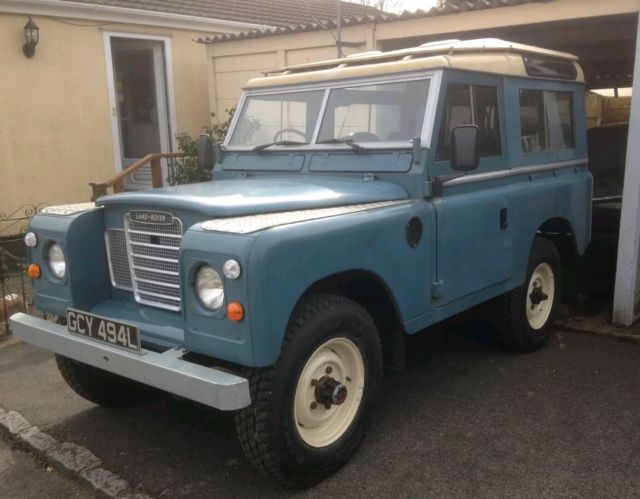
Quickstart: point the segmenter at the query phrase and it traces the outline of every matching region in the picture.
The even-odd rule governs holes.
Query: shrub
[[[211,172],[201,169],[198,163],[198,139],[192,137],[187,134],[180,134],[175,137],[180,151],[187,155],[183,158],[177,159],[171,169],[167,180],[170,185],[178,185],[194,183],[206,181],[211,179]],[[219,143],[223,141],[228,130],[236,108],[224,109],[228,116],[226,120],[219,124],[215,124],[204,132],[212,137],[215,142]],[[212,113],[212,117],[215,117],[215,113]]]

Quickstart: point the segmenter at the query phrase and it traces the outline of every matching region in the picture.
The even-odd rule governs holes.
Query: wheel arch
[[[553,242],[561,256],[563,266],[567,265],[580,254],[574,230],[570,221],[563,217],[554,217],[548,219],[539,226],[536,232],[537,237],[544,237]]]
[[[404,365],[404,348],[403,344],[405,333],[401,315],[395,298],[389,286],[380,276],[369,270],[358,269],[340,272],[322,278],[308,286],[294,307],[294,311],[300,302],[311,294],[318,293],[336,294],[352,300],[364,308],[372,317],[378,330],[383,347],[383,352],[386,366],[399,368]]]
[[[562,291],[563,299],[569,299],[570,300],[576,296],[580,286],[579,279],[579,257],[581,253],[573,226],[569,220],[563,217],[554,217],[548,219],[540,225],[536,233],[536,237],[543,237],[553,243],[557,250],[560,256],[562,268],[562,272],[565,276],[562,282]]]

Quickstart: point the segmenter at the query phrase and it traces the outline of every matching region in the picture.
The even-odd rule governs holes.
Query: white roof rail
[[[372,51],[370,51],[360,52],[352,54],[346,56],[345,59],[350,59],[364,57],[377,55],[382,54],[382,51],[376,50]]]
[[[459,39],[449,39],[445,40],[440,40],[421,44],[420,47],[424,48],[429,47],[434,47],[440,45],[444,45],[458,43],[462,40]]]

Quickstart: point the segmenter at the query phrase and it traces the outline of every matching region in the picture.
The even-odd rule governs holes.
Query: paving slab
[[[82,472],[81,474],[93,487],[96,490],[103,493],[109,497],[122,496],[129,488],[128,483],[113,473],[102,468],[94,468]]]
[[[18,436],[18,440],[26,445],[31,449],[37,452],[44,453],[54,447],[59,445],[58,441],[53,437],[41,431],[38,427],[32,426]]]
[[[54,446],[44,453],[49,461],[62,467],[72,473],[77,473],[97,467],[101,464],[101,460],[89,450],[74,443],[70,442],[64,442],[58,446]]]

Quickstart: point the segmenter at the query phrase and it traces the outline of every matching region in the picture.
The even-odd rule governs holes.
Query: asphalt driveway
[[[83,445],[103,459],[104,466],[156,497],[186,498],[219,497],[552,497],[638,497],[640,487],[640,343],[623,342],[605,337],[555,332],[547,349],[528,355],[514,355],[478,338],[484,335],[473,323],[453,331],[431,330],[410,342],[409,372],[387,377],[374,424],[360,451],[348,465],[331,478],[310,490],[294,492],[282,490],[261,478],[245,461],[234,436],[232,416],[163,395],[142,406],[116,411],[102,409],[77,397],[61,380],[50,354],[13,340],[0,346],[0,407],[21,412],[30,421],[60,439]]]

